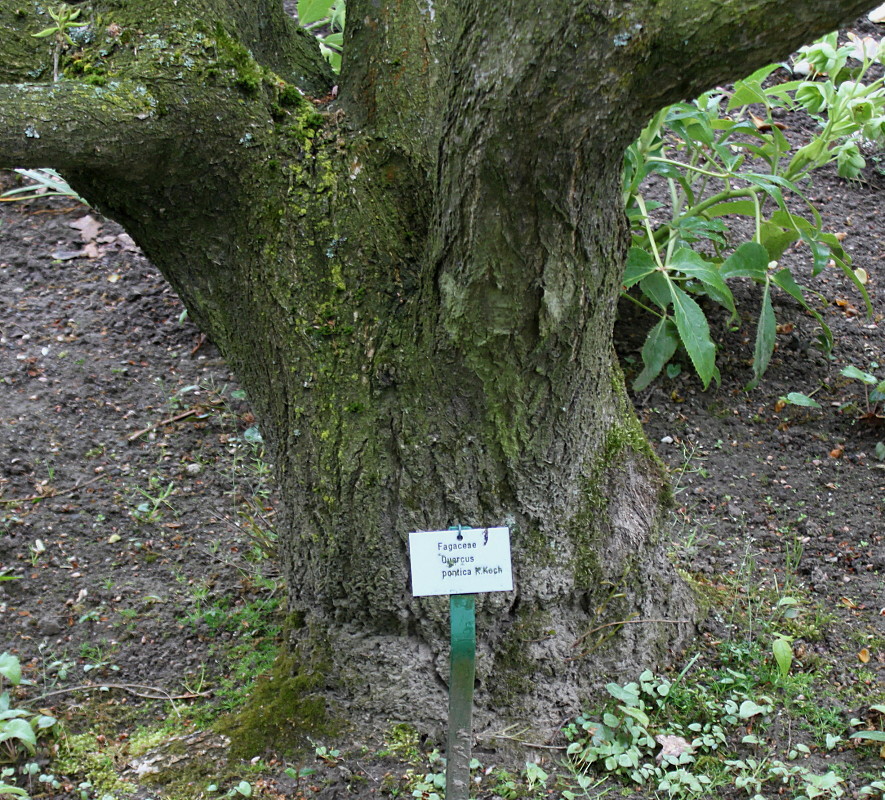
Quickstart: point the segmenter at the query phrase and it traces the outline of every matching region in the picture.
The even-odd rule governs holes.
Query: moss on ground
[[[297,754],[311,747],[310,738],[334,736],[341,726],[329,711],[325,697],[317,691],[326,684],[327,661],[323,656],[322,643],[314,641],[306,648],[310,655],[302,660],[302,648],[296,645],[291,651],[285,651],[278,656],[271,671],[257,681],[247,701],[239,711],[216,722],[215,729],[231,738],[230,759],[251,758],[271,749],[285,755]]]

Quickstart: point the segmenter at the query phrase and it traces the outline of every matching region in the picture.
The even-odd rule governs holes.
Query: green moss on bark
[[[234,715],[221,719],[215,726],[217,731],[230,737],[230,758],[250,758],[270,750],[287,755],[298,753],[310,747],[310,737],[334,736],[341,729],[341,724],[329,711],[326,700],[320,691],[326,686],[330,661],[323,637],[311,636],[303,643],[281,653],[269,674],[259,679],[244,707]],[[300,618],[290,626],[295,629],[301,625]]]
[[[520,698],[530,693],[533,681],[537,679],[536,672],[537,665],[528,652],[528,642],[544,638],[552,623],[550,614],[541,608],[519,610],[516,621],[508,631],[501,644],[496,651],[492,679],[489,683],[489,690],[495,704],[504,707],[513,708]]]

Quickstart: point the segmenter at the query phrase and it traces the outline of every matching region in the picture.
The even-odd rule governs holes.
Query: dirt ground
[[[64,721],[71,734],[91,731],[88,748],[114,743],[114,769],[127,777],[138,797],[172,797],[142,781],[126,742],[160,726],[189,735],[188,746],[207,748],[217,740],[198,739],[208,717],[205,707],[231,708],[248,688],[249,676],[268,667],[279,623],[274,613],[284,592],[273,569],[273,491],[255,423],[243,394],[218,353],[185,317],[180,301],[119,227],[69,199],[0,203],[0,577],[0,617],[0,650],[17,654],[34,686],[21,694]],[[795,643],[797,655],[828,665],[827,692],[846,721],[885,699],[885,499],[884,408],[869,408],[862,384],[839,374],[849,364],[885,377],[885,173],[872,158],[861,182],[847,183],[828,171],[817,178],[813,194],[831,231],[841,232],[855,266],[866,269],[875,315],[866,317],[860,297],[834,269],[805,282],[822,295],[816,304],[836,336],[832,358],[815,349],[815,321],[785,294],[774,299],[781,332],[773,361],[759,389],[742,391],[751,376],[753,288],[742,290],[747,317],[738,331],[717,317],[722,385],[703,392],[688,368],[673,378],[662,378],[635,399],[637,410],[677,489],[671,547],[687,576],[715,594],[722,586],[792,587],[819,616],[819,637]],[[394,760],[320,758],[309,780],[286,778],[272,759],[252,782],[274,796],[396,796],[386,773],[403,769]],[[727,609],[714,605],[698,639],[698,649],[729,634]],[[77,794],[77,767],[44,797],[102,797],[94,777],[86,795]],[[618,346],[629,376],[642,341],[632,339],[635,319],[620,332]],[[822,409],[782,406],[777,399],[791,392],[812,393]],[[875,771],[877,755],[870,749],[850,752],[851,769]],[[798,273],[808,274],[800,252],[794,253]]]

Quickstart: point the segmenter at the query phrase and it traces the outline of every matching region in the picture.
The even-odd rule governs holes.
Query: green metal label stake
[[[470,765],[472,753],[472,718],[476,660],[475,592],[513,591],[509,528],[464,529],[458,524],[447,531],[415,532],[409,534],[409,543],[413,597],[450,594],[450,666],[446,790],[446,800],[468,800],[470,785]]]
[[[446,779],[446,800],[468,800],[470,781],[470,764],[472,752],[472,717],[475,674],[476,634],[475,619],[475,594],[451,594],[450,599],[450,665],[449,708]],[[454,530],[458,530],[458,539],[463,540],[462,529],[459,524]]]

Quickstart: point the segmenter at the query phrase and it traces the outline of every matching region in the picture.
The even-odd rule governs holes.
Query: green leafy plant
[[[61,53],[66,46],[74,44],[67,30],[82,25],[77,21],[81,10],[66,4],[62,4],[54,9],[49,7],[47,11],[55,24],[31,36],[38,38],[53,37],[53,82],[59,81],[59,63]]]
[[[862,730],[854,732],[849,738],[852,740],[859,740],[875,742],[881,744],[881,753],[885,758],[885,723],[885,704],[878,704],[870,707],[870,712],[879,714],[880,720],[880,728],[875,730]],[[852,723],[860,723],[860,720],[853,720]]]
[[[779,405],[782,407],[788,405],[792,405],[809,408],[821,408],[820,404],[810,396],[799,392],[791,392],[786,395],[779,397]]]
[[[624,278],[625,296],[657,318],[642,348],[643,369],[633,384],[640,391],[656,378],[682,346],[705,388],[719,376],[704,300],[725,308],[734,324],[739,318],[729,282],[744,277],[762,288],[754,346],[753,377],[748,388],[756,386],[767,368],[775,346],[776,322],[772,294],[784,291],[817,320],[821,348],[831,350],[833,335],[788,266],[780,262],[789,247],[802,243],[810,254],[812,276],[819,274],[828,264],[837,265],[858,290],[871,313],[864,272],[851,269],[850,260],[836,236],[823,230],[819,213],[799,186],[813,170],[835,161],[842,175],[855,178],[864,165],[860,150],[863,141],[885,142],[885,98],[881,78],[863,83],[880,54],[875,40],[863,40],[864,44],[836,48],[828,61],[832,47],[824,42],[807,49],[803,58],[815,60],[821,81],[800,80],[763,87],[779,65],[769,65],[736,84],[732,93],[719,89],[705,93],[693,103],[680,103],[659,111],[625,155],[624,200],[633,235]],[[822,130],[815,139],[794,153],[772,111],[801,109],[821,119]],[[741,242],[734,223],[741,218],[750,222],[753,232],[750,240]],[[648,199],[654,188],[667,194],[668,203]]]
[[[29,200],[41,197],[62,196],[69,197],[81,203],[87,204],[54,169],[43,168],[45,169],[16,169],[15,172],[28,179],[30,183],[20,187],[13,188],[0,195],[0,200],[7,202]]]
[[[171,509],[173,508],[168,499],[174,491],[174,482],[170,482],[164,487],[157,476],[151,476],[149,483],[149,491],[136,487],[137,491],[147,499],[137,505],[131,513],[137,521],[145,523],[155,523],[162,517],[162,509],[164,505]]]
[[[871,421],[883,419],[882,404],[885,399],[885,379],[880,379],[871,373],[860,369],[851,364],[841,370],[841,375],[861,382],[864,388],[865,396],[865,409],[860,418]],[[879,365],[874,362],[870,365],[870,369],[877,369]]]
[[[844,797],[843,779],[834,769],[821,774],[801,763],[812,752],[810,747],[798,741],[780,758],[759,755],[757,748],[764,747],[770,754],[770,743],[763,732],[778,711],[775,700],[759,691],[761,678],[722,665],[711,677],[713,681],[686,683],[685,676],[698,657],[694,657],[674,682],[645,671],[636,682],[605,687],[614,700],[599,717],[582,716],[563,730],[570,743],[566,750],[576,769],[583,772],[594,771],[645,787],[661,797],[692,798],[719,796],[718,787],[731,786],[753,798],[765,796],[766,789],[800,800]],[[734,645],[721,651],[723,656],[738,654],[752,668],[747,656],[760,651]],[[754,748],[753,755],[736,755],[733,751],[736,737],[742,748]],[[843,740],[830,732],[827,737],[829,750]],[[876,785],[871,783],[859,796],[872,796]],[[870,740],[879,742],[878,731],[866,731]]]
[[[869,784],[861,788],[858,792],[858,797],[885,797],[885,768],[883,768],[880,777]]]
[[[17,658],[9,653],[2,653],[0,657],[0,760],[10,763],[15,763],[23,752],[35,755],[38,736],[47,732],[55,726],[57,720],[50,716],[31,712],[25,709],[13,707],[10,693],[6,685],[17,686],[22,682],[21,666]]]
[[[341,758],[341,754],[340,750],[334,748],[330,748],[326,746],[315,745],[315,755],[317,759],[325,763],[333,766],[337,764]]]
[[[594,766],[608,773],[622,776],[637,784],[654,786],[659,791],[669,791],[675,784],[687,781],[684,766],[695,762],[699,754],[715,751],[726,741],[724,729],[717,723],[692,723],[687,731],[678,725],[659,727],[653,723],[653,717],[666,706],[673,684],[665,679],[656,678],[650,671],[644,671],[637,681],[621,685],[610,683],[605,688],[618,703],[596,720],[580,716],[575,724],[565,729],[565,736],[572,741],[566,750],[582,770]],[[734,700],[729,700],[726,715],[736,724],[741,710]],[[687,782],[700,789],[711,782],[705,775]],[[659,760],[654,757],[661,743],[664,747],[663,754]]]
[[[303,27],[315,35],[319,42],[320,50],[329,62],[334,72],[340,72],[343,46],[343,36],[346,14],[346,5],[345,0],[299,0],[297,7],[298,20]]]
[[[251,797],[253,792],[253,786],[247,781],[241,779],[238,784],[229,789],[222,797],[227,798]],[[218,784],[210,784],[205,791],[215,793],[220,791]]]

